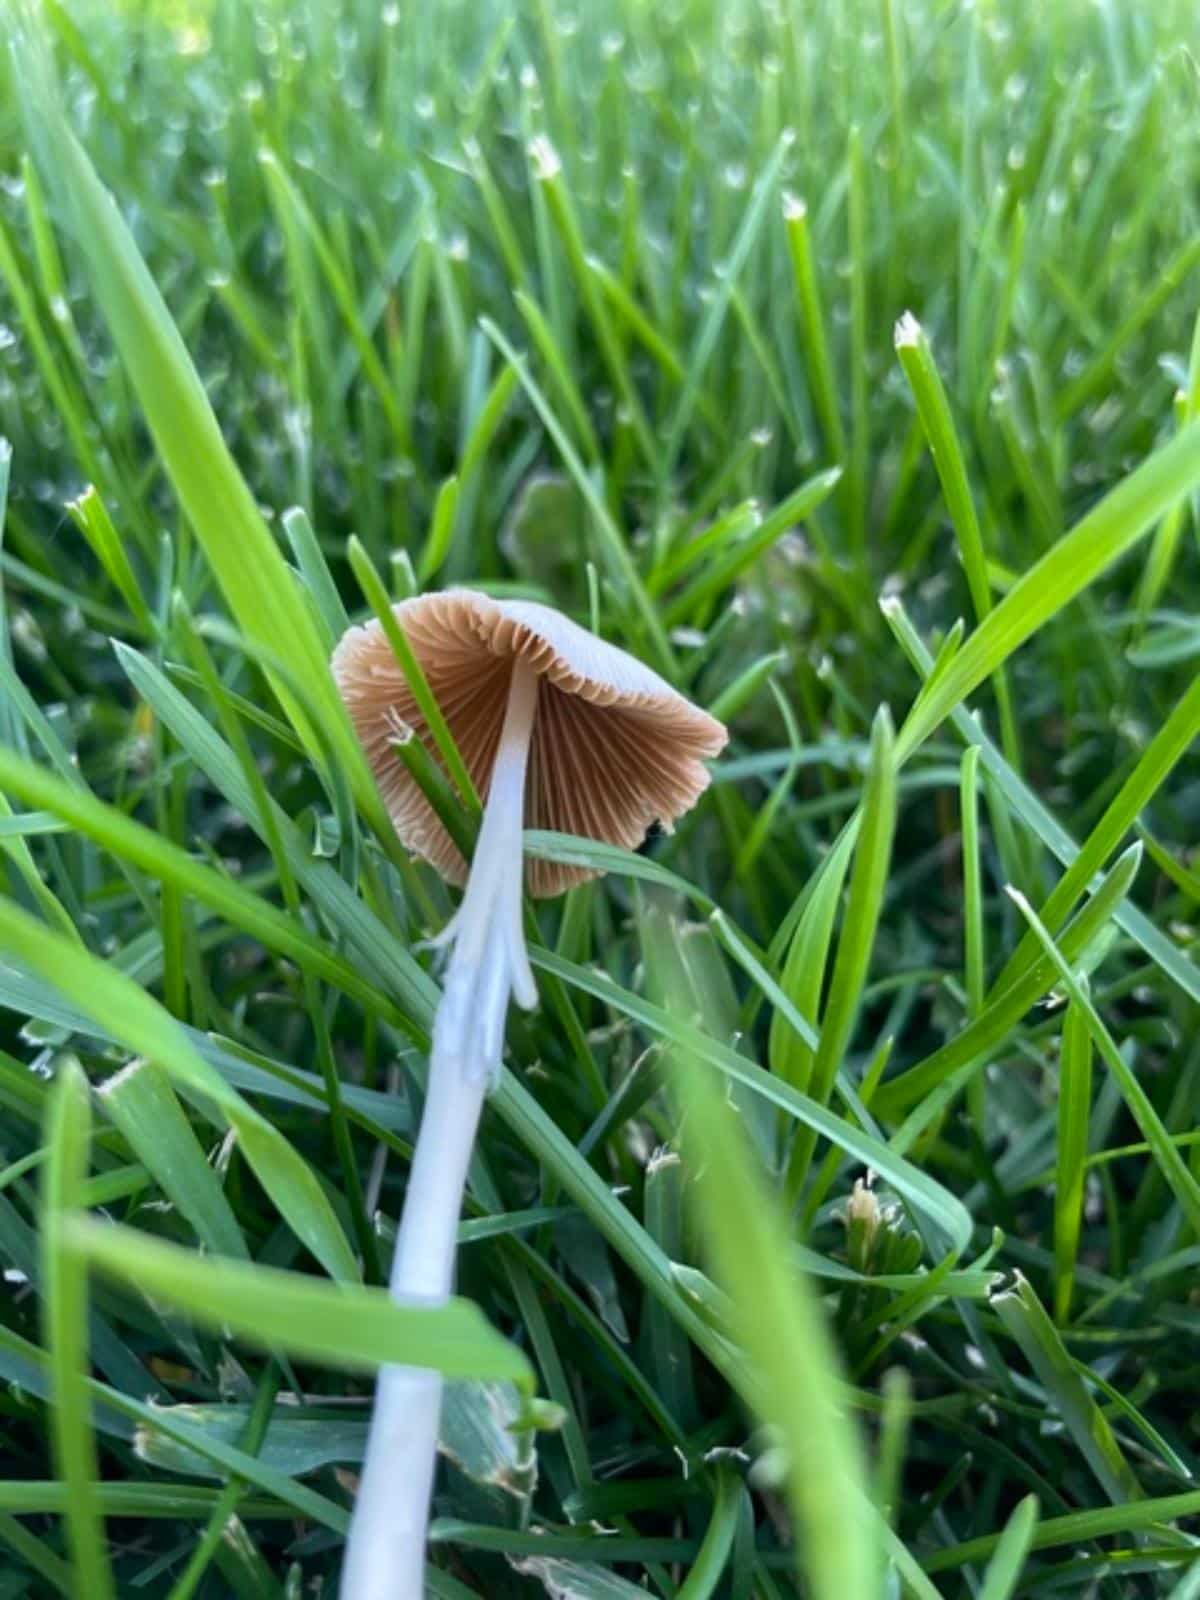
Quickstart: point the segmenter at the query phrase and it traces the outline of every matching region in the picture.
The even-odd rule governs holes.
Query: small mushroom
[[[499,1075],[509,997],[530,1009],[538,999],[522,931],[522,882],[534,896],[550,896],[596,874],[584,868],[539,860],[523,863],[522,831],[526,825],[634,848],[656,821],[667,827],[694,803],[710,781],[702,760],[717,756],[727,741],[726,729],[640,662],[546,606],[456,588],[401,602],[393,609],[485,806],[471,867],[393,746],[408,729],[438,758],[429,730],[379,622],[349,629],[334,652],[333,673],[400,839],[451,883],[466,885],[459,909],[434,943],[453,945],[434,1028],[426,1105],[412,1165],[389,1286],[395,1300],[435,1304],[449,1295],[462,1192],[484,1091]],[[423,1590],[424,1537],[437,1436],[440,1382],[434,1373],[391,1367],[381,1377],[342,1581],[346,1600],[420,1600]]]
[[[399,729],[407,728],[432,747],[428,728],[378,621],[348,630],[333,655],[333,672],[400,839],[451,883],[468,885],[461,908],[440,939],[454,941],[468,961],[457,963],[495,979],[496,964],[506,961],[517,1000],[528,1008],[537,1000],[524,951],[519,905],[523,827],[553,830],[633,849],[656,821],[667,826],[694,804],[710,780],[702,759],[716,757],[728,738],[721,724],[685,699],[648,667],[545,605],[523,601],[498,601],[469,589],[434,593],[400,603],[394,609],[478,790],[488,801],[469,881],[466,861],[393,746]],[[532,896],[552,896],[596,874],[585,868],[534,859],[525,866],[525,882]]]

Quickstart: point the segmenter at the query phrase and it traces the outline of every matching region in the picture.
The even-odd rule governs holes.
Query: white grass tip
[[[782,198],[782,211],[784,220],[789,222],[803,220],[807,215],[807,206],[806,201],[791,191],[784,191]]]
[[[135,1057],[126,1065],[96,1087],[97,1096],[103,1097],[130,1079],[145,1068],[147,1064],[147,1059],[143,1057]]]
[[[681,1159],[680,1154],[669,1146],[660,1146],[655,1149],[646,1165],[645,1171],[647,1178],[661,1170],[681,1166]]]
[[[894,330],[894,344],[897,349],[915,347],[920,341],[922,334],[921,324],[910,311],[905,311],[897,321]]]
[[[1006,884],[1003,891],[1025,916],[1032,912],[1032,907],[1026,895],[1013,884]]]
[[[895,593],[888,593],[881,596],[878,602],[881,614],[886,618],[896,618],[902,614],[903,608],[900,596]]]
[[[531,140],[528,148],[530,157],[533,164],[535,177],[542,182],[552,181],[561,173],[562,165],[561,160],[553,144],[545,135],[537,135]]]

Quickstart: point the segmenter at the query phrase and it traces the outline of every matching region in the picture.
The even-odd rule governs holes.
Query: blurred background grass
[[[1181,498],[1130,556],[1053,617],[973,700],[1001,755],[962,762],[962,726],[928,730],[898,776],[878,706],[902,718],[921,682],[909,657],[979,618],[1199,407],[1196,65],[1189,5],[744,4],[102,5],[45,0],[28,28],[49,42],[64,109],[160,287],[231,449],[323,639],[364,606],[345,548],[352,534],[396,594],[457,581],[550,599],[649,659],[730,720],[735,742],[699,812],[647,854],[691,885],[693,922],[670,936],[728,1072],[760,1065],[830,1104],[849,1145],[801,1136],[753,1083],[731,1090],[764,1182],[801,1212],[794,1247],[826,1300],[895,1537],[886,1582],[916,1594],[1196,1594],[1191,1541],[1171,1520],[1200,1508],[1195,1489],[1195,917],[1197,570],[1195,507]],[[163,1116],[104,1091],[85,1202],[166,1239],[276,1265],[375,1266],[399,1204],[433,986],[408,951],[450,911],[445,889],[356,825],[346,788],[278,714],[276,663],[230,598],[238,530],[201,529],[170,488],[191,449],[201,501],[212,457],[169,406],[150,416],[102,309],[111,261],[81,210],[57,115],[16,55],[0,109],[0,429],[13,450],[3,548],[4,744],[153,828],[178,856],[129,856],[107,812],[84,820],[10,770],[0,843],[13,900],[160,998],[204,1060],[267,1112],[291,1153],[263,1154],[233,1103],[230,1142],[187,1103],[174,1147],[221,1177],[182,1191],[154,1160]],[[678,1149],[660,1018],[642,997],[648,888],[622,863],[605,882],[541,909],[543,1010],[509,1028],[518,1088],[486,1120],[462,1287],[526,1353],[568,1422],[517,1465],[474,1390],[441,1501],[440,1594],[797,1594],[781,1485],[801,1446],[752,1433],[721,1353],[756,1307],[721,1303],[687,1197],[702,1162]],[[100,1428],[108,1548],[121,1594],[331,1594],[369,1383],[256,1355],[109,1286],[93,1306],[92,1360],[127,1408]],[[46,1281],[34,1247],[59,1201],[37,1195],[46,1079],[73,1050],[95,1084],[151,1046],[77,978],[12,923],[4,934],[0,1251],[6,1266],[1,1526],[13,1595],[67,1590],[35,1343]],[[1068,901],[1135,836],[1147,857],[1114,870],[1103,918],[1074,949],[1119,1057],[1093,1056],[1085,993],[1044,1006],[1053,968],[1008,1010],[992,1005],[1027,926],[1005,883],[1044,911],[1069,839],[1082,843],[1123,793],[1133,797]],[[130,1418],[150,1394],[204,1441],[238,1442],[320,1503],[193,1453]],[[872,846],[832,943],[848,858],[829,848],[860,801]],[[1021,1520],[981,1590],[995,1540],[1026,1493],[1039,1496],[1045,1554],[1026,1559]],[[279,1383],[317,1402],[289,1433],[264,1421]],[[787,1004],[841,1042],[813,1056]],[[877,1539],[867,1513],[851,1505],[835,1538]],[[1028,1281],[990,1300],[991,1272],[1020,1268]],[[1124,892],[1145,921],[1105,921]]]

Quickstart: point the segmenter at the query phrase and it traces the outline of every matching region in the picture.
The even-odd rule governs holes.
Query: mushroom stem
[[[539,684],[538,675],[519,659],[514,664],[501,737],[475,853],[460,908],[437,942],[454,941],[433,1032],[425,1106],[411,1168],[390,1277],[390,1294],[399,1304],[439,1304],[450,1295],[462,1198],[483,1097],[499,1076],[509,995],[527,1008],[536,1003],[536,988],[524,944],[521,917],[524,787]],[[425,1540],[436,1457],[442,1390],[440,1374],[423,1369],[388,1366],[381,1371],[341,1582],[341,1600],[423,1600]]]

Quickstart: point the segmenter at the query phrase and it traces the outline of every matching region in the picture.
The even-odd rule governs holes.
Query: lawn
[[[1199,1010],[1200,652],[1200,79],[1190,3],[719,0],[444,0],[379,6],[364,0],[12,0],[0,78],[0,1252],[0,1596],[334,1597],[380,1363],[436,1364],[448,1377],[425,1588],[430,1596],[807,1600],[1200,1597]],[[509,1014],[505,1070],[484,1108],[459,1235],[458,1297],[436,1311],[391,1306],[383,1290],[420,1116],[443,956],[430,946],[458,895],[397,841],[328,669],[340,634],[406,596],[456,585],[551,605],[638,657],[730,730],[700,803],[636,852],[536,829],[526,852],[604,875],[524,908],[539,1005]],[[426,759],[419,778],[469,838],[472,810]]]

